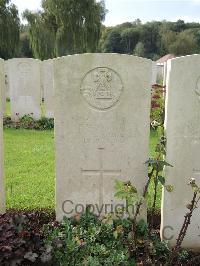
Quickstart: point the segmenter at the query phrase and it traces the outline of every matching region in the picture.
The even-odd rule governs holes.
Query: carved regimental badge
[[[119,100],[123,90],[123,87],[122,82],[118,74],[114,71],[108,68],[103,67],[99,67],[87,73],[82,82],[81,87],[81,93],[83,97],[89,105],[99,110],[105,110],[110,108],[114,106]]]

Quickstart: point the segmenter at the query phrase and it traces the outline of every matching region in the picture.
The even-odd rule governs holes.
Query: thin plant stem
[[[193,198],[190,205],[190,211],[185,215],[183,224],[180,231],[177,239],[176,244],[173,250],[169,260],[169,264],[167,265],[172,265],[172,264],[177,256],[177,255],[181,248],[182,244],[187,232],[189,225],[190,225],[192,216],[194,211],[197,207],[197,203],[199,202],[200,198],[200,197],[196,200],[198,192],[194,192]]]
[[[151,169],[153,170],[149,173],[148,178],[148,180],[144,189],[142,197],[145,198],[147,194],[150,183],[152,177],[154,172],[154,168]],[[143,203],[143,199],[141,199],[139,203],[137,205],[135,214],[133,220],[133,225],[135,225],[137,220],[137,216],[139,215],[140,211],[140,209]]]
[[[158,167],[157,167],[155,176],[154,181],[154,196],[152,208],[151,215],[151,220],[149,228],[150,233],[151,232],[154,224],[154,216],[156,207],[157,197],[158,180],[158,176],[159,170],[158,172]]]

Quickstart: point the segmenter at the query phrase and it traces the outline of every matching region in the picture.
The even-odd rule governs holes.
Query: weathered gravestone
[[[8,80],[8,67],[7,69],[8,64],[6,63],[9,61],[4,61],[4,82],[3,86],[4,84],[3,95],[3,114],[6,115],[7,115],[6,112],[6,103],[7,99],[11,98],[10,97],[10,94]]]
[[[54,103],[55,99],[53,81],[53,60],[49,59],[51,60],[46,60],[42,62],[42,67],[41,71],[42,75],[41,80],[42,78],[42,86],[44,101],[45,113],[45,117],[50,118],[54,118]]]
[[[41,109],[40,102],[41,104],[40,85],[40,60],[31,59],[25,58],[27,59],[23,59],[14,59],[8,60],[8,79],[10,90],[11,114],[12,120],[17,120],[21,117],[25,115],[31,115],[33,118],[38,119],[41,117]]]
[[[163,84],[161,85],[166,86],[167,72],[167,62],[164,62],[164,69],[163,80]]]
[[[5,61],[2,59],[0,59],[1,61],[1,73],[4,73],[2,74],[1,75],[1,82],[0,80],[1,84],[1,103],[2,107],[3,115],[6,114],[6,91],[5,76]]]
[[[4,72],[4,60],[0,59],[0,214],[4,213],[5,211],[5,197],[4,180],[4,176],[3,159],[3,102],[4,98],[3,93],[5,83]]]
[[[166,168],[166,173],[167,183],[174,185],[173,193],[163,192],[161,233],[163,238],[169,240],[172,247],[175,243],[179,232],[183,223],[185,214],[189,211],[186,207],[192,200],[193,193],[191,188],[188,184],[190,178],[196,178],[197,183],[200,184],[200,55],[193,55],[191,56],[181,57],[168,62],[167,71],[168,69],[167,82],[167,97],[166,101],[167,105],[165,128],[166,126],[167,148],[167,154],[166,161],[173,165],[173,168],[169,167]],[[183,247],[188,248],[200,249],[200,210],[196,209],[192,218],[192,222],[188,229],[188,231],[183,243]]]
[[[92,205],[91,210],[101,214],[117,210],[117,202],[114,197],[115,189],[115,180],[129,180],[142,192],[147,180],[147,168],[144,162],[148,159],[149,135],[150,97],[153,62],[149,60],[132,56],[112,54],[85,54],[64,57],[54,60],[54,80],[56,100],[55,111],[56,160],[57,176],[56,196],[57,210],[57,219],[61,220],[64,215],[69,216],[85,210],[87,205]]]
[[[9,81],[8,75],[9,67],[8,62],[10,61],[5,61],[4,63],[5,77],[5,95],[7,99],[10,99],[10,89],[8,79]]]

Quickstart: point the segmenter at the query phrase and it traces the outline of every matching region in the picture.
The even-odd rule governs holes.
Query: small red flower
[[[160,99],[160,95],[156,94],[151,97],[154,99]]]

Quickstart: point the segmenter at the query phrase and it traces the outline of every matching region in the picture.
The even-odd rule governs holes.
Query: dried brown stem
[[[135,245],[136,245],[137,241],[136,234],[135,235],[136,227],[137,218],[140,212],[140,209],[143,203],[143,199],[141,199],[139,203],[137,205],[135,214],[133,218],[132,227],[132,233]],[[152,170],[148,175],[148,180],[145,186],[142,197],[145,198],[147,194],[149,185],[154,172],[154,168],[152,168]]]
[[[143,195],[143,198],[145,198],[147,194],[149,185],[150,183],[151,177],[152,177],[154,172],[154,168],[151,169],[153,170],[149,173],[148,178],[148,180],[144,189],[143,193],[142,197]],[[136,219],[137,221],[137,216],[139,215],[141,206],[142,206],[143,202],[143,200],[140,200],[140,201],[137,205],[135,214],[133,220],[133,225],[135,230]]]
[[[151,232],[153,227],[154,221],[154,215],[156,207],[157,195],[158,179],[158,173],[159,173],[158,169],[156,169],[156,173],[154,181],[154,196],[152,208],[151,213],[151,221],[149,225],[149,232]]]
[[[176,244],[176,245],[172,251],[172,253],[169,260],[169,265],[173,265],[173,262],[181,248],[182,244],[187,232],[189,226],[191,222],[191,218],[195,209],[197,208],[197,203],[199,202],[200,198],[200,196],[196,201],[197,196],[197,192],[194,192],[193,198],[190,205],[190,211],[187,213],[186,214],[184,218],[185,218],[182,226],[177,239]]]

